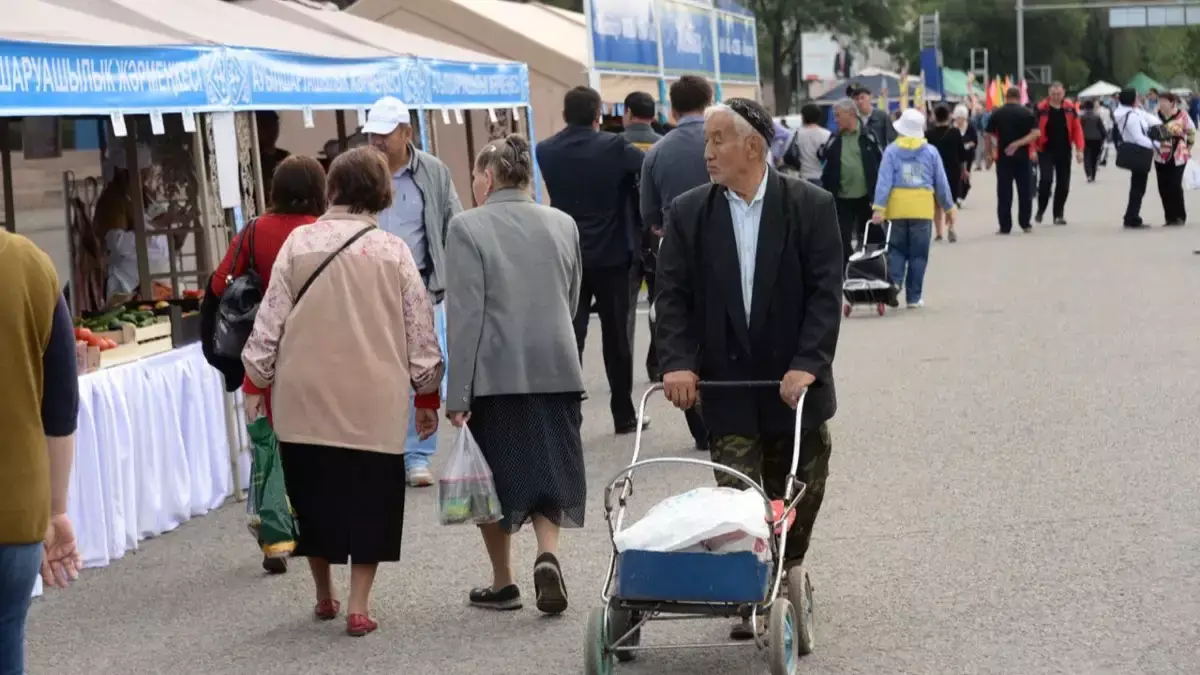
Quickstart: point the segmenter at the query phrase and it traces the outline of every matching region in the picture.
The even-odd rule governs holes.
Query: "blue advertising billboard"
[[[753,18],[724,12],[717,12],[718,30],[718,48],[721,79],[725,81],[742,81],[757,82],[757,56],[756,25]]]
[[[593,69],[604,71],[657,73],[659,69],[657,30],[654,20],[652,4],[646,0],[588,0],[590,10]]]
[[[699,74],[715,79],[719,91],[721,82],[758,83],[755,14],[733,0],[586,0],[585,8],[589,29],[590,54],[589,65],[592,86],[599,89],[600,73],[651,75],[664,80],[686,74]]]
[[[662,71],[668,75],[697,74],[715,74],[712,21],[713,14],[711,9],[691,3],[672,0],[664,0],[660,5],[660,14],[662,25]]]

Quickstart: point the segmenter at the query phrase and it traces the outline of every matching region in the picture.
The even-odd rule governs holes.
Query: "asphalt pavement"
[[[1134,675],[1200,672],[1200,417],[1197,413],[1200,321],[1194,295],[1200,275],[1200,222],[1183,228],[1121,229],[1127,177],[1110,165],[1092,185],[1077,167],[1065,227],[1038,226],[1033,233],[995,237],[994,174],[978,174],[954,244],[935,244],[926,283],[925,309],[892,311],[882,318],[862,309],[844,321],[835,367],[839,396],[830,479],[809,558],[817,602],[817,650],[800,662],[802,674],[1020,674]],[[373,600],[380,631],[360,640],[343,636],[343,622],[312,621],[312,586],[301,560],[283,577],[265,577],[237,503],[150,541],[106,569],[87,570],[73,588],[35,600],[29,627],[29,672],[34,675],[288,673],[426,673],[440,675],[580,674],[586,612],[597,604],[610,546],[600,503],[605,482],[630,459],[632,438],[613,436],[599,346],[599,326],[594,322],[587,350],[584,437],[591,504],[585,529],[565,532],[561,555],[572,606],[562,618],[542,618],[532,608],[501,615],[467,607],[466,591],[490,578],[479,536],[470,528],[437,525],[433,491],[410,492],[402,563],[382,567]],[[647,653],[614,671],[631,675],[766,674],[766,655],[747,649]],[[647,456],[694,455],[682,415],[655,396],[644,449]],[[666,496],[712,482],[702,471],[674,470],[642,474],[633,501],[641,511]],[[729,629],[724,620],[654,624],[645,631],[645,644],[722,640]],[[528,529],[517,540],[516,565],[531,606],[534,539]],[[1153,180],[1142,213],[1148,222],[1163,223]],[[647,385],[641,366],[648,330],[639,320],[636,389]],[[443,459],[453,434],[441,434]],[[1188,194],[1193,213],[1200,214],[1200,200]]]

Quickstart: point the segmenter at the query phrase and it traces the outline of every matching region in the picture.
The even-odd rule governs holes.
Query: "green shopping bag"
[[[287,495],[280,457],[278,440],[267,418],[261,417],[247,425],[251,446],[252,473],[247,503],[250,518],[250,529],[267,557],[286,557],[294,550],[297,528]]]

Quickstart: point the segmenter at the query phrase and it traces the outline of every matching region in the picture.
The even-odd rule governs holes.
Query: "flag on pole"
[[[878,101],[878,108],[886,112],[889,112],[889,93],[885,84],[881,89]]]
[[[913,106],[915,108],[923,114],[925,114],[924,87],[923,80],[916,85],[914,93]]]
[[[1028,93],[1028,89],[1027,82],[1024,78],[1020,82],[1020,103],[1023,105],[1028,104],[1030,101]]]
[[[908,70],[906,65],[900,72],[899,90],[899,102],[898,107],[901,112],[908,108],[909,91]]]

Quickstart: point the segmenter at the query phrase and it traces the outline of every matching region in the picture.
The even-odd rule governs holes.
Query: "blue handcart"
[[[786,527],[807,487],[796,476],[799,460],[801,431],[800,422],[807,391],[798,401],[792,459],[781,510],[778,514],[764,488],[743,473],[713,462],[678,456],[639,460],[647,400],[664,386],[656,383],[641,396],[632,462],[615,476],[605,488],[605,514],[611,538],[622,529],[628,500],[633,491],[633,472],[656,465],[688,465],[707,468],[734,476],[762,496],[767,522],[774,524],[769,542],[771,561],[765,563],[753,552],[722,553],[617,551],[614,543],[600,605],[590,611],[585,638],[585,675],[608,675],[613,672],[614,661],[631,662],[640,651],[744,646],[752,643],[738,642],[642,645],[641,630],[651,621],[708,618],[750,618],[756,628],[760,614],[768,617],[766,635],[756,629],[753,644],[767,652],[771,675],[795,675],[800,656],[810,654],[814,646],[812,585],[804,565],[785,569]],[[742,382],[700,382],[700,389],[780,387],[779,381],[750,381]],[[786,583],[786,597],[779,596]]]

